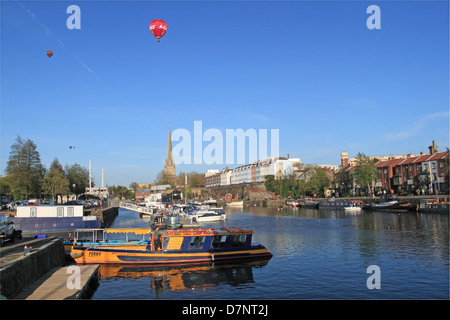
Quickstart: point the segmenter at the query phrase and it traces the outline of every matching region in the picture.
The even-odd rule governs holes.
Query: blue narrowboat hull
[[[101,227],[101,220],[83,220],[83,217],[66,217],[60,218],[48,217],[40,217],[36,218],[32,217],[15,217],[10,219],[15,223],[17,229],[22,230],[22,233],[33,233],[69,231],[73,231],[76,229],[99,228]]]

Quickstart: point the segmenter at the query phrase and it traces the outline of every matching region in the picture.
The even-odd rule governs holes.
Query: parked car
[[[15,200],[17,201],[13,201],[10,205],[9,203],[9,209],[13,210],[14,209],[18,206],[23,206],[28,204],[29,203],[25,200]]]
[[[41,200],[39,199],[29,199],[27,205],[31,206],[29,205],[39,205],[41,204]]]
[[[41,203],[41,205],[54,205],[53,201],[49,200],[42,200]]]
[[[1,209],[8,209],[9,205],[10,207],[11,201],[2,201],[1,205]]]
[[[4,242],[7,241],[14,242],[15,237],[16,238],[21,239],[22,237],[22,232],[21,230],[17,230],[13,221],[9,221],[7,217],[7,216],[2,213],[0,215],[0,247],[3,246]]]

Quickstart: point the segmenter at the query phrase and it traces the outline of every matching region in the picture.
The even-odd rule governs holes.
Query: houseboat
[[[23,233],[59,232],[62,231],[71,231],[82,228],[100,228],[102,220],[95,216],[85,216],[83,205],[39,205],[35,206],[18,206],[16,210],[16,216],[10,219],[15,223],[17,229],[21,229]]]
[[[417,206],[413,205],[412,205],[408,202],[398,202],[400,201],[393,199],[389,199],[391,200],[388,200],[377,203],[362,206],[364,210],[379,211],[398,212],[402,212],[415,211]]]
[[[159,265],[205,263],[254,259],[269,259],[273,256],[262,244],[252,242],[253,230],[237,227],[224,227],[219,230],[209,229],[188,229],[168,230],[164,232],[156,232],[142,231],[151,235],[151,241],[140,243],[138,248],[129,246],[125,243],[112,246],[108,244],[80,245],[75,240],[71,251],[71,255],[77,263],[84,264],[95,263],[106,264],[110,263],[117,264],[136,264]]]
[[[438,199],[428,199],[420,202],[418,209],[419,212],[428,213],[450,213],[450,202],[441,202],[440,203]]]
[[[346,200],[338,200],[333,198],[333,199],[319,201],[319,209],[341,209],[345,207],[348,207],[350,203],[350,201]]]
[[[298,207],[303,208],[318,208],[319,204],[319,202],[314,199],[310,198],[304,198],[306,199],[301,199],[298,203]]]

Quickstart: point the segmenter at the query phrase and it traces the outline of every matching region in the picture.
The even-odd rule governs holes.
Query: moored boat
[[[419,213],[420,212],[427,213],[450,213],[450,202],[441,202],[440,203],[438,199],[428,199],[421,202],[418,208]]]
[[[338,200],[335,198],[331,198],[333,199],[324,200],[320,201],[319,204],[319,209],[341,209],[349,206],[350,201],[346,200]]]
[[[318,208],[319,202],[310,198],[306,198],[298,202],[298,207],[305,208]]]
[[[345,212],[359,212],[361,211],[363,206],[363,202],[359,200],[350,200],[348,206],[344,207]]]
[[[75,229],[86,228],[100,228],[102,222],[98,217],[94,216],[85,215],[84,209],[83,205],[38,205],[34,206],[18,206],[16,210],[16,216],[12,218],[17,228],[22,230],[23,233],[59,232],[62,231],[74,231]]]
[[[408,202],[398,202],[397,200],[393,199],[392,200],[384,201],[383,202],[366,205],[363,206],[363,209],[367,210],[378,211],[385,211],[400,212],[415,211],[416,207],[415,205],[412,205]]]
[[[77,263],[92,263],[143,264],[155,265],[160,264],[176,264],[207,263],[223,261],[231,261],[253,259],[262,259],[271,258],[272,254],[261,244],[252,242],[253,230],[238,227],[224,227],[219,230],[209,229],[188,229],[168,230],[160,234],[151,231],[151,240],[146,243],[142,243],[140,248],[130,248],[125,245],[114,246],[99,244],[91,245],[73,245],[71,255]]]

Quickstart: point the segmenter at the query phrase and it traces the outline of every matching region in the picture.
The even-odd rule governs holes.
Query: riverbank
[[[289,199],[276,199],[272,200],[247,200],[243,201],[243,207],[282,207],[286,206],[286,201]],[[433,196],[426,195],[422,196],[397,196],[396,199],[400,202],[408,202],[413,205],[419,205],[421,201],[429,199],[437,199],[441,202],[448,202],[450,199],[450,197],[446,195]],[[355,200],[359,200],[366,204],[371,204],[380,202],[380,197],[340,197],[335,200],[342,200],[346,201]],[[329,198],[313,198],[317,201],[329,200]]]

